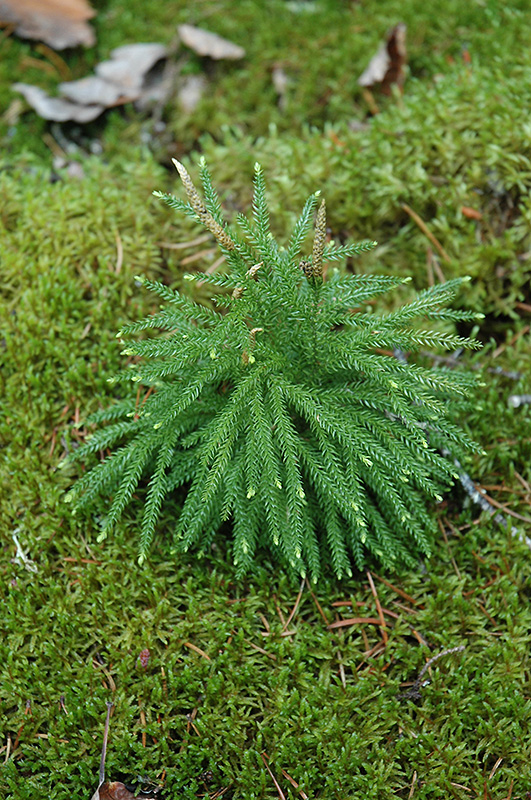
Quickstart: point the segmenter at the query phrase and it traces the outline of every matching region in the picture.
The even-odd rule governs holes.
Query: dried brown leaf
[[[91,799],[92,800],[140,800],[137,796],[130,792],[124,784],[120,782],[115,781],[113,782],[106,782],[99,786]]]
[[[15,26],[15,33],[22,37],[43,41],[54,49],[61,49],[83,45],[87,47],[94,45],[95,37],[93,29],[87,24],[87,20],[95,16],[95,12],[86,0],[0,0],[0,22],[4,24],[11,24]]]
[[[384,94],[389,94],[393,83],[402,88],[405,78],[405,65],[407,61],[406,38],[407,26],[403,23],[399,23],[388,33],[386,42],[382,44],[358,80],[359,85],[366,88],[379,87]]]
[[[198,27],[187,24],[183,24],[178,27],[178,32],[182,42],[188,47],[201,56],[207,56],[216,60],[224,59],[235,60],[242,59],[245,55],[245,50],[241,47],[223,38],[218,35]]]
[[[461,211],[464,216],[470,219],[481,220],[483,216],[481,212],[471,207],[466,206],[462,206]]]

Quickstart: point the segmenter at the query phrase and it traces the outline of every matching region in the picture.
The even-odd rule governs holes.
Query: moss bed
[[[0,64],[0,96],[2,157],[0,165],[0,533],[1,537],[0,744],[0,795],[8,799],[91,797],[96,787],[107,701],[114,704],[105,774],[136,789],[161,784],[163,798],[285,798],[390,799],[474,798],[521,800],[531,787],[530,551],[524,539],[531,531],[531,405],[512,405],[510,396],[530,394],[531,164],[531,55],[526,40],[525,1],[473,3],[393,0],[285,2],[97,1],[96,48],[60,54],[73,79],[84,75],[115,46],[136,41],[171,42],[181,21],[203,26],[247,47],[245,61],[209,67],[206,93],[193,114],[184,115],[173,100],[164,109],[163,128],[131,106],[111,110],[90,126],[54,126],[15,106],[11,83],[19,79],[52,89],[62,77],[34,62],[51,63],[36,44],[5,35]],[[292,224],[305,195],[320,188],[326,198],[332,235],[338,240],[378,239],[379,248],[346,268],[412,276],[417,290],[434,280],[469,274],[473,282],[459,302],[487,314],[475,333],[486,344],[481,352],[462,358],[485,382],[463,424],[486,451],[462,466],[502,510],[507,525],[498,525],[457,485],[437,509],[442,534],[432,557],[412,573],[359,575],[340,583],[325,575],[316,588],[291,583],[264,559],[251,579],[238,582],[224,536],[203,557],[175,557],[171,537],[180,497],[167,509],[147,563],[136,564],[141,492],[114,537],[98,544],[99,518],[73,518],[63,500],[77,469],[57,467],[86,434],[82,419],[118,393],[106,380],[124,364],[115,336],[121,325],[153,311],[153,299],[133,282],[139,273],[192,292],[182,279],[185,271],[207,269],[214,259],[209,241],[180,250],[167,244],[193,242],[201,230],[154,201],[152,190],[177,190],[169,159],[179,155],[193,171],[200,153],[206,155],[229,212],[247,209],[253,162],[263,163],[276,235],[282,236]],[[402,94],[376,98],[381,112],[373,117],[357,81],[390,24],[401,20],[408,24],[409,74]],[[430,657],[459,646],[466,648],[433,662],[417,700],[401,697]],[[271,70],[280,63],[290,79],[283,110],[271,83]],[[184,68],[191,74],[208,69],[200,58],[188,55]],[[358,617],[377,621],[334,627],[334,622]],[[69,150],[62,162],[53,143]]]

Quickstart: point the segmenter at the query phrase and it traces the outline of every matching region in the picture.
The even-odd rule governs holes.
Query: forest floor
[[[158,788],[162,798],[257,798],[523,800],[531,795],[531,555],[526,539],[531,526],[531,346],[531,59],[527,0],[477,3],[390,0],[285,2],[281,0],[174,0],[99,0],[95,5],[96,46],[58,52],[1,31],[0,115],[0,473],[1,599],[0,688],[0,794],[7,799],[91,797],[96,789],[107,703],[113,703],[106,764],[107,779],[124,781],[139,798]],[[292,582],[265,556],[250,578],[236,579],[229,541],[220,535],[209,553],[176,556],[171,545],[179,498],[165,510],[155,542],[144,565],[137,562],[141,493],[111,538],[98,543],[99,518],[74,517],[64,499],[80,468],[59,466],[88,432],[82,420],[118,395],[107,379],[124,366],[115,335],[122,325],[153,311],[153,300],[133,279],[143,274],[190,293],[182,274],[211,267],[218,255],[193,222],[176,216],[150,194],[156,189],[180,192],[170,158],[182,158],[194,175],[204,153],[229,213],[248,210],[253,162],[264,166],[275,235],[285,237],[309,192],[322,189],[336,240],[376,239],[380,246],[346,268],[411,276],[416,289],[463,274],[473,278],[458,304],[486,313],[473,332],[485,345],[478,353],[453,358],[478,373],[483,383],[463,424],[485,451],[462,466],[504,522],[483,511],[459,482],[435,509],[441,533],[431,558],[400,574],[363,572],[339,582],[326,572],[316,587]],[[109,110],[88,124],[46,122],[11,87],[17,80],[54,92],[61,81],[84,77],[118,45],[161,41],[178,67],[172,95],[152,110],[139,111],[131,103]],[[408,54],[404,87],[385,95],[357,84],[391,25],[406,22]],[[213,62],[175,44],[178,23],[204,27],[247,49],[241,60]],[[195,107],[184,108],[183,89],[191,75],[202,79]],[[406,695],[428,661],[441,654],[422,674],[417,695]]]

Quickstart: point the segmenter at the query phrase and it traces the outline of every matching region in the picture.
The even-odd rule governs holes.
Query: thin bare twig
[[[465,650],[465,646],[463,645],[444,650],[429,659],[421,670],[417,678],[409,689],[399,695],[399,699],[404,700],[409,699],[413,699],[417,700],[421,699],[421,695],[422,681],[424,676],[431,665],[441,658],[447,655]]]
[[[367,569],[366,573],[375,602],[380,622],[382,636],[384,644],[387,644],[388,640],[386,629],[386,625],[382,609],[371,573]]]
[[[282,790],[270,768],[268,764],[267,758],[267,754],[263,753],[262,752],[261,757],[266,768],[278,792],[279,800],[287,800]]]
[[[105,724],[104,734],[100,764],[99,775],[99,787],[103,784],[105,780],[105,763],[109,729],[111,711],[114,706],[114,704],[110,702],[107,702],[107,712]]]
[[[422,219],[411,207],[404,203],[402,203],[402,208],[411,218],[434,246],[438,251],[443,259],[447,262],[451,262],[451,259],[441,244],[429,229],[426,224]]]
[[[286,621],[284,625],[283,630],[284,631],[288,628],[289,624],[292,620],[297,611],[302,595],[305,583],[304,578],[301,583],[299,592],[296,599],[295,604]]]

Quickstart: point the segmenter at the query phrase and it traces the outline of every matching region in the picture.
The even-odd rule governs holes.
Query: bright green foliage
[[[456,454],[476,445],[448,419],[448,408],[467,391],[473,379],[467,374],[422,368],[392,356],[392,350],[415,351],[422,347],[476,347],[476,342],[447,332],[415,330],[410,322],[421,315],[433,320],[471,320],[479,315],[445,308],[463,281],[458,279],[432,287],[396,310],[380,316],[369,311],[367,301],[404,283],[405,279],[386,276],[342,276],[336,271],[325,281],[323,264],[372,249],[374,242],[340,246],[325,243],[326,225],[324,200],[318,210],[312,255],[301,261],[301,249],[314,222],[318,193],[309,197],[285,250],[271,236],[262,169],[256,164],[252,220],[237,218],[244,237],[224,226],[217,197],[204,161],[201,167],[204,201],[183,166],[176,162],[190,202],[158,193],[169,205],[199,220],[217,238],[228,267],[223,274],[189,276],[228,291],[215,298],[225,314],[199,305],[155,281],[141,281],[167,302],[158,313],[122,329],[120,337],[159,327],[169,334],[130,344],[123,354],[151,359],[116,378],[154,387],[142,403],[134,395],[91,417],[92,422],[111,421],[75,453],[78,460],[125,440],[125,444],[81,479],[74,492],[82,507],[102,493],[114,495],[101,536],[117,522],[143,476],[150,475],[141,533],[142,557],[150,545],[165,497],[179,485],[189,488],[175,531],[180,550],[207,544],[224,520],[233,520],[233,559],[241,575],[250,569],[259,547],[267,547],[292,571],[317,578],[323,557],[339,577],[351,573],[351,559],[360,569],[371,555],[387,566],[410,561],[417,552],[429,553],[434,524],[425,506],[427,496],[439,499],[441,490],[451,482],[454,468],[437,450],[447,446]]]

